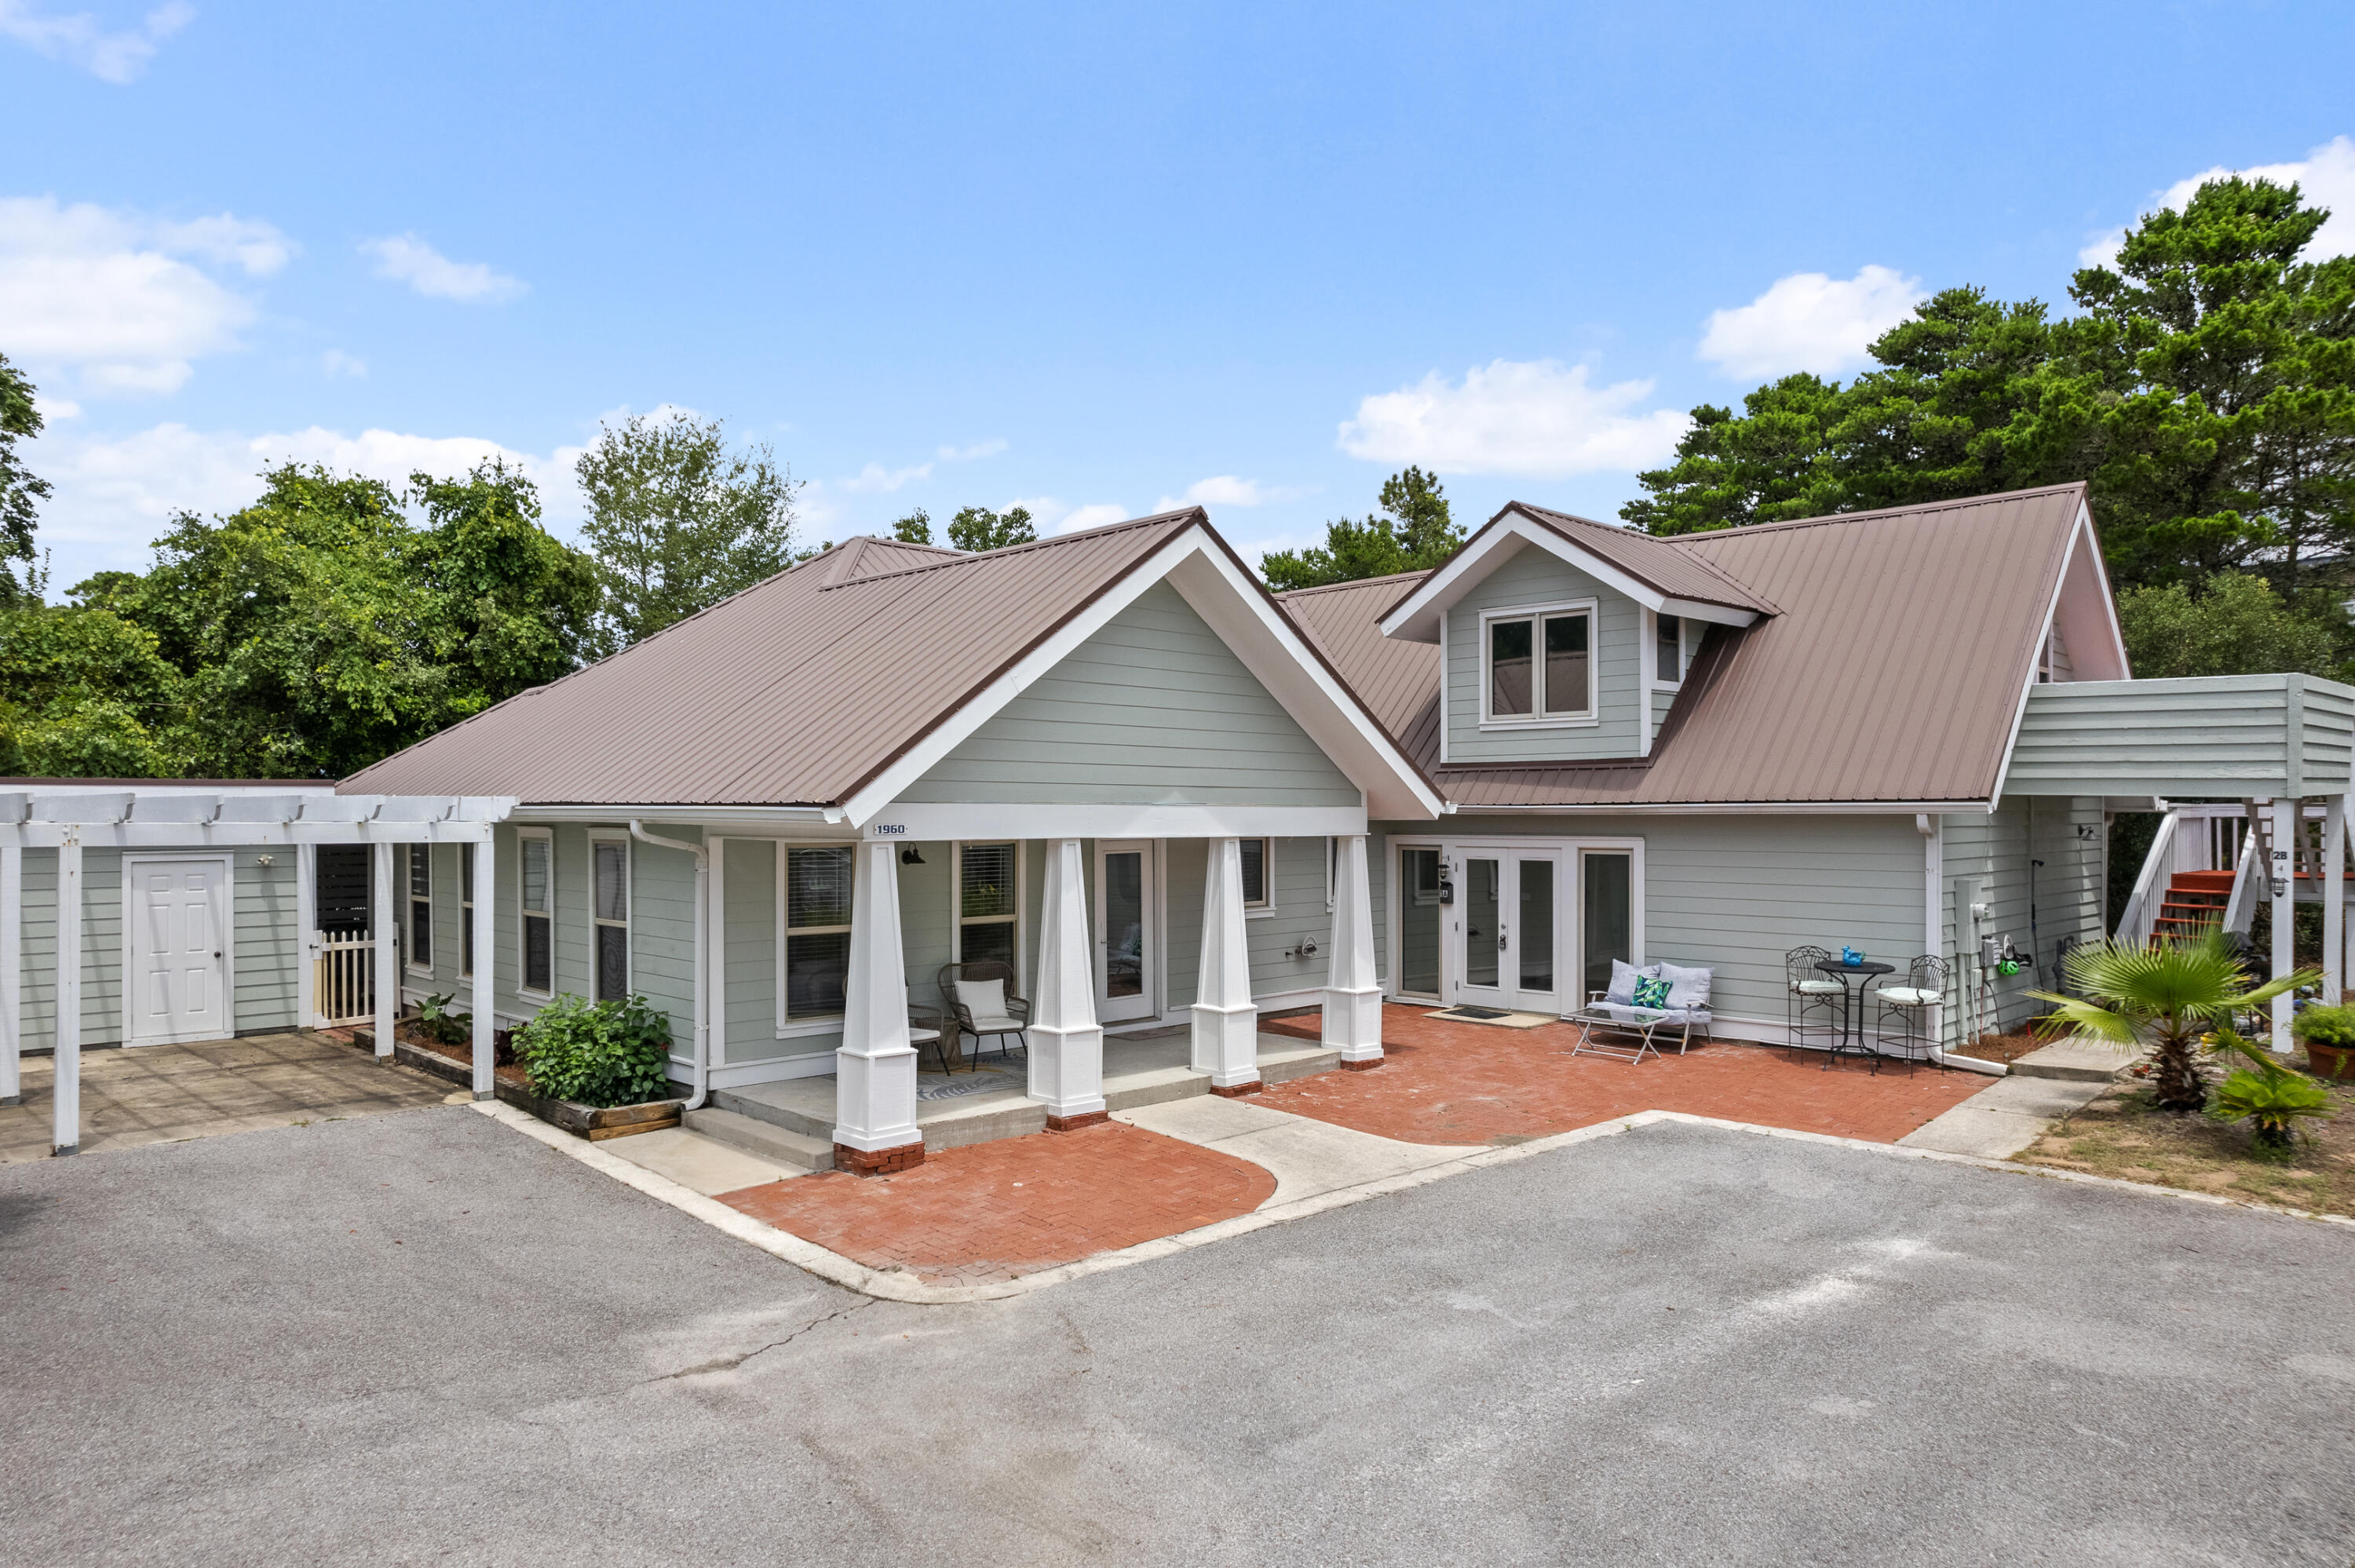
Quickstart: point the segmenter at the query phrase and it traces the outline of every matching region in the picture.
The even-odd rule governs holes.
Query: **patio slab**
[[[1486,1145],[1446,1147],[1410,1144],[1280,1111],[1252,1101],[1207,1096],[1117,1113],[1114,1119],[1249,1160],[1268,1170],[1276,1179],[1276,1188],[1263,1206],[1279,1204],[1454,1161],[1481,1151]]]
[[[325,1033],[292,1032],[176,1045],[87,1048],[80,1054],[81,1153],[96,1152],[287,1125],[334,1120],[442,1104],[453,1097],[450,1085],[404,1066],[378,1064],[372,1055]],[[21,1060],[22,1104],[0,1108],[0,1164],[51,1158],[54,1061],[48,1055],[27,1055]]]
[[[1989,1159],[2007,1159],[2035,1141],[2054,1120],[2068,1115],[2094,1100],[2110,1086],[2107,1077],[2094,1081],[2006,1076],[1897,1141],[1903,1146]]]

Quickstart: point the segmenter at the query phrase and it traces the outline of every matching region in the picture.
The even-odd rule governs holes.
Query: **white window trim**
[[[1690,652],[1688,637],[1688,618],[1673,617],[1678,622],[1678,674],[1672,678],[1662,673],[1657,668],[1658,651],[1660,643],[1657,622],[1661,612],[1646,611],[1646,630],[1652,652],[1650,679],[1655,689],[1677,690],[1680,688],[1683,673],[1689,666]]]
[[[516,865],[516,883],[518,916],[516,972],[517,994],[540,1001],[553,1000],[557,965],[554,911],[558,902],[556,859],[551,829],[520,826],[517,831],[517,855]],[[548,920],[549,927],[549,987],[537,991],[527,985],[527,969],[525,920],[535,916]],[[524,842],[536,840],[547,844],[547,907],[537,911],[527,909],[522,902],[525,881],[523,874]]]
[[[789,853],[794,849],[851,848],[854,909],[858,877],[861,874],[856,840],[822,842],[775,840],[773,976],[775,1038],[784,1039],[839,1032],[845,1014],[840,1012],[821,1014],[790,1015],[787,980]],[[839,927],[802,927],[797,929],[821,934],[852,928],[847,923]]]
[[[1263,845],[1262,872],[1262,897],[1256,902],[1244,902],[1243,908],[1245,918],[1251,919],[1273,916],[1278,912],[1273,894],[1275,876],[1275,838],[1253,836],[1240,839],[1238,842],[1257,842]]]
[[[1601,629],[1598,599],[1591,598],[1540,605],[1503,608],[1482,611],[1478,629],[1477,664],[1480,722],[1477,727],[1483,731],[1543,728],[1591,727],[1600,726],[1599,679]],[[1583,613],[1588,620],[1587,708],[1573,714],[1546,714],[1541,622],[1544,617]],[[1492,622],[1520,620],[1532,620],[1532,695],[1539,707],[1536,715],[1496,717],[1489,709],[1493,690],[1490,667]]]
[[[600,960],[598,929],[606,923],[597,915],[597,846],[602,842],[618,842],[623,848],[623,919],[618,923],[624,932],[625,963],[624,995],[637,995],[634,971],[637,951],[634,937],[634,871],[631,835],[625,832],[592,830],[588,835],[589,854],[584,903],[589,919],[588,995],[592,1003],[597,996]]]
[[[432,851],[433,846],[428,843],[407,844],[399,873],[402,879],[401,906],[404,916],[402,940],[404,969],[409,975],[431,979],[435,974],[432,961],[419,962],[415,953],[415,905],[425,903],[427,928],[431,936],[435,920],[433,906],[434,877]],[[421,898],[414,892],[413,859],[421,855],[426,870],[426,893]]]
[[[951,925],[951,962],[964,962],[962,942],[966,920],[962,912],[962,859],[966,843],[1013,843],[1015,851],[1016,881],[1013,915],[1009,917],[985,917],[975,923],[1010,923],[1014,927],[1014,964],[1018,986],[1021,977],[1028,974],[1026,921],[1028,904],[1028,842],[1018,839],[992,839],[952,842],[949,892]]]
[[[1584,1001],[1583,855],[1586,852],[1624,853],[1630,855],[1630,950],[1632,962],[1639,968],[1646,962],[1646,838],[1639,835],[1548,835],[1544,836],[1466,838],[1406,837],[1391,839],[1385,848],[1386,885],[1391,895],[1382,941],[1389,963],[1383,983],[1385,996],[1415,1001],[1433,1000],[1431,993],[1405,993],[1399,984],[1402,960],[1402,914],[1408,895],[1403,872],[1403,855],[1408,850],[1427,849],[1440,852],[1443,882],[1455,881],[1456,864],[1468,853],[1508,853],[1516,848],[1536,845],[1561,852],[1566,859],[1557,892],[1557,941],[1567,943],[1567,972],[1582,1006]],[[1439,998],[1448,994],[1455,962],[1443,916]]]

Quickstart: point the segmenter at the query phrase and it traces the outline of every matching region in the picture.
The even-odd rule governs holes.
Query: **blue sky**
[[[59,487],[43,526],[60,589],[97,566],[139,564],[170,511],[233,508],[266,461],[293,455],[391,476],[514,452],[542,480],[559,532],[577,516],[569,458],[615,411],[687,407],[771,445],[800,478],[809,539],[882,530],[909,508],[1023,503],[1060,529],[1199,498],[1245,554],[1319,538],[1326,518],[1368,512],[1383,476],[1410,460],[1440,469],[1464,521],[1518,496],[1609,518],[1673,442],[1685,411],[1796,367],[1838,372],[1918,293],[1958,282],[2059,302],[2081,254],[2203,170],[2286,165],[2350,215],[2325,232],[2329,249],[2355,249],[2355,7],[2289,4],[1624,6],[844,7],[118,5],[0,0],[0,91],[12,154],[0,178],[0,351],[37,376],[52,425],[27,455]]]

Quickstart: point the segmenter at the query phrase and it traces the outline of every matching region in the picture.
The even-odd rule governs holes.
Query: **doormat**
[[[1426,1013],[1427,1018],[1444,1021],[1474,1022],[1517,1029],[1534,1028],[1556,1021],[1551,1015],[1504,1010],[1467,1004]]]
[[[920,1075],[917,1096],[920,1101],[936,1101],[996,1091],[1027,1089],[1027,1073],[989,1070],[944,1075],[929,1074]]]

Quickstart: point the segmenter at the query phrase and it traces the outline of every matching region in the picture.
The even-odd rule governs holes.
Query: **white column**
[[[1047,1106],[1050,1127],[1104,1119],[1106,1106],[1102,1092],[1103,1033],[1094,1012],[1094,985],[1081,840],[1065,838],[1048,843],[1038,971],[1032,992],[1033,1013],[1028,1034],[1028,1096]]]
[[[77,831],[68,829],[57,852],[56,937],[56,1019],[54,1035],[53,1154],[69,1155],[78,1148],[80,1133],[80,1050],[81,1028],[81,913],[82,853]]]
[[[393,1056],[395,1033],[400,1009],[400,964],[397,944],[399,930],[395,881],[399,846],[380,842],[373,845],[373,910],[374,1018],[375,1054],[382,1061]]]
[[[1324,995],[1321,1036],[1323,1044],[1338,1050],[1344,1065],[1371,1065],[1382,1059],[1380,991],[1376,975],[1367,836],[1356,835],[1337,839],[1327,979]]]
[[[910,1043],[897,875],[897,846],[885,840],[858,845],[842,1043],[837,1052],[837,1119],[832,1134],[839,1162],[856,1167],[871,1162],[842,1160],[840,1151],[864,1154],[913,1148],[911,1161],[922,1158],[922,1134],[916,1124],[917,1054]]]
[[[20,1058],[22,1041],[22,848],[16,844],[0,845],[0,1105],[21,1104]]]
[[[2302,828],[2301,800],[2286,798],[2271,804],[2273,862],[2268,873],[2281,891],[2272,896],[2271,973],[2276,980],[2294,970],[2296,835]],[[2288,1025],[2293,1013],[2293,999],[2287,993],[2273,999],[2270,1049],[2286,1054],[2291,1048]]]
[[[2330,798],[2326,810],[2321,892],[2324,902],[2323,982],[2322,1001],[2328,1005],[2339,1005],[2343,999],[2345,930],[2344,884],[2345,840],[2348,812],[2348,796]]]
[[[1197,1001],[1192,1009],[1191,1066],[1211,1077],[1212,1089],[1246,1093],[1258,1086],[1256,1008],[1252,999],[1238,838],[1210,840],[1206,872]]]
[[[493,960],[496,948],[495,840],[487,835],[473,846],[474,870],[472,985],[472,1088],[475,1100],[490,1099],[496,1092],[496,987]]]

